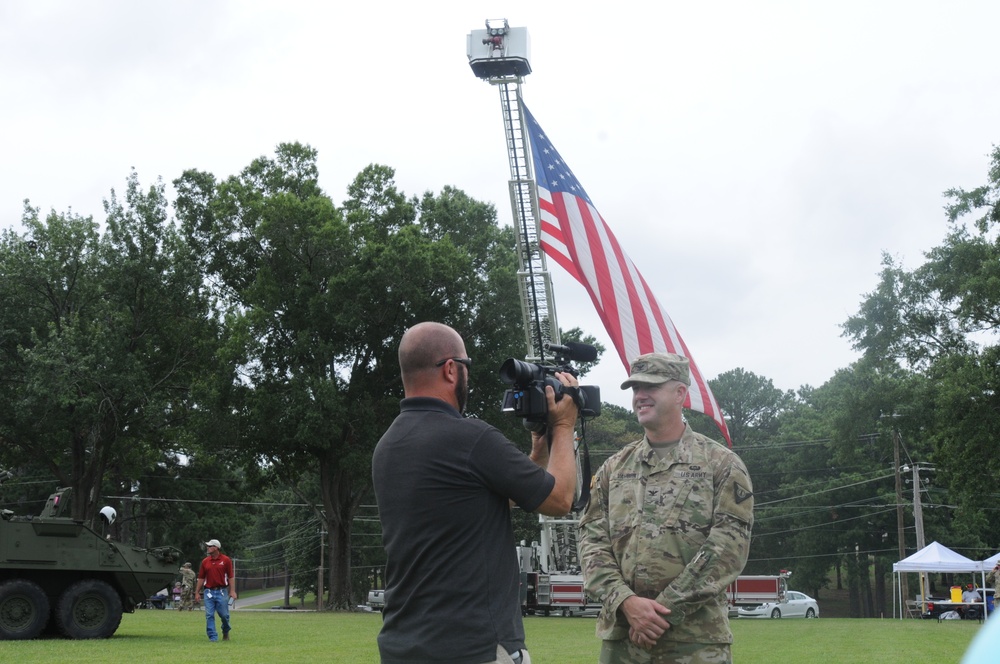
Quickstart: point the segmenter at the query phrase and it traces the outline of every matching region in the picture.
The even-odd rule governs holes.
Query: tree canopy
[[[130,495],[135,489],[134,478],[178,447],[182,423],[192,407],[191,390],[201,373],[210,368],[217,327],[196,261],[167,218],[167,203],[162,182],[143,191],[134,172],[128,179],[124,201],[113,193],[106,202],[103,228],[90,218],[52,212],[43,221],[37,209],[26,205],[22,222],[25,232],[4,231],[0,241],[0,378],[7,406],[0,410],[0,460],[9,465],[32,463],[46,468],[61,486],[72,487],[72,515],[80,520],[94,517],[103,489]]]
[[[501,395],[479,381],[520,336],[518,310],[506,293],[514,291],[513,234],[497,225],[494,209],[446,186],[440,194],[410,199],[396,189],[390,167],[368,165],[347,188],[348,198],[339,207],[319,188],[315,150],[300,144],[282,144],[272,157],[257,158],[238,175],[219,182],[211,175],[190,170],[177,180],[178,216],[189,245],[202,262],[228,323],[223,351],[230,364],[230,383],[218,389],[225,398],[216,409],[231,413],[233,431],[240,432],[233,452],[249,472],[260,472],[291,488],[302,474],[316,471],[317,492],[298,494],[311,502],[329,534],[330,598],[336,607],[350,606],[351,535],[355,511],[371,490],[370,459],[376,442],[396,413],[402,393],[396,350],[403,331],[420,321],[435,320],[451,325],[463,335],[470,353],[486,366],[474,365],[472,383],[487,387],[473,391],[469,412],[490,420]]]
[[[316,150],[290,142],[225,178],[191,169],[175,180],[174,219],[162,181],[144,189],[133,172],[121,198],[112,190],[101,221],[53,211],[44,218],[26,202],[20,230],[0,233],[0,381],[5,407],[0,410],[0,466],[17,468],[19,478],[0,487],[3,503],[33,507],[44,500],[46,478],[73,491],[72,516],[85,521],[106,501],[120,509],[114,535],[140,545],[175,544],[193,559],[205,537],[219,537],[253,575],[288,577],[300,593],[329,590],[329,605],[349,608],[379,579],[383,562],[369,472],[373,447],[397,412],[402,392],[396,352],[403,330],[424,319],[445,322],[463,334],[472,362],[468,414],[492,423],[526,448],[529,440],[518,420],[501,415],[500,363],[524,353],[517,289],[514,229],[498,226],[495,209],[450,186],[414,197],[398,190],[389,166],[369,164],[349,183],[339,204],[320,188]],[[863,356],[819,386],[782,390],[770,379],[737,366],[709,381],[755,484],[755,523],[747,574],[794,570],[792,585],[816,593],[834,583],[848,587],[853,616],[887,614],[891,562],[917,548],[911,494],[922,502],[925,542],[938,539],[976,559],[1000,549],[1000,516],[990,478],[1000,473],[994,442],[1000,432],[1000,149],[994,149],[986,186],[948,191],[945,239],[910,270],[886,253],[877,283],[844,324],[844,334]],[[603,414],[584,429],[595,463],[643,434],[630,410],[603,403]],[[517,536],[530,540],[538,528],[533,516],[517,513]],[[715,438],[715,425],[697,413],[686,414],[693,427]],[[563,331],[564,340],[595,341],[582,329]],[[918,481],[896,493],[896,477]]]

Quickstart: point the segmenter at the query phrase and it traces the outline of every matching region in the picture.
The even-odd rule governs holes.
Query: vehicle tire
[[[769,616],[773,619],[779,619],[781,618],[781,614],[780,609],[776,608],[775,609],[774,608]]]
[[[0,639],[14,640],[33,639],[41,634],[49,619],[50,606],[48,598],[43,590],[34,582],[22,579],[13,579],[0,585]]]
[[[816,618],[816,613],[811,607],[807,609],[805,616],[808,619]]]
[[[120,624],[123,612],[121,600],[116,591],[106,582],[92,579],[78,582],[72,585],[61,595],[55,613],[55,618],[61,632],[66,636],[73,639],[107,638],[114,634]]]

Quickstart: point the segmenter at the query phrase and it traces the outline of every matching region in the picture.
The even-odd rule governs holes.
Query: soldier
[[[689,429],[681,410],[690,384],[689,360],[676,354],[655,353],[636,357],[622,389],[633,388],[632,406],[646,435],[608,459],[595,475],[590,502],[580,522],[580,547],[587,594],[601,599],[602,607],[595,632],[602,641],[600,664],[648,663],[653,664],[731,663],[731,639],[725,590],[743,570],[748,554],[753,515],[752,485],[744,464],[731,450]]]
[[[181,599],[180,610],[192,610],[194,603],[194,589],[197,576],[192,567],[191,562],[186,562],[180,569],[182,590]]]
[[[986,581],[992,581],[994,585],[994,602],[1000,602],[1000,562],[998,562],[990,572],[986,576]]]

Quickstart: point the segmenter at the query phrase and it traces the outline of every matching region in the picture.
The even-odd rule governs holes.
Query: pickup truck
[[[385,605],[384,596],[384,590],[380,589],[369,590],[367,601],[367,605],[373,610],[378,611],[382,611]]]

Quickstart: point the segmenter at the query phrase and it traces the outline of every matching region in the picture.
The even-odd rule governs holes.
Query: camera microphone
[[[591,362],[597,360],[598,356],[596,347],[589,344],[570,341],[564,345],[550,344],[545,344],[544,348],[556,354],[565,356],[569,359],[579,362]]]

